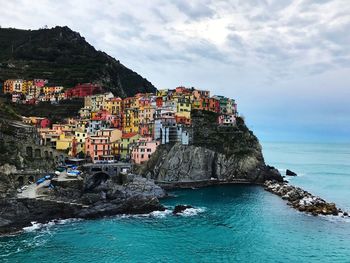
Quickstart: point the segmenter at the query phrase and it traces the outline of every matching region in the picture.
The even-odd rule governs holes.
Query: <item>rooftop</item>
[[[135,132],[131,132],[133,133],[126,133],[122,135],[122,138],[125,139],[133,137],[139,134]]]

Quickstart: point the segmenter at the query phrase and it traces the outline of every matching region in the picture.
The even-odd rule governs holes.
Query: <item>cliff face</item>
[[[193,145],[187,146],[178,144],[172,145],[162,145],[151,158],[148,162],[136,168],[137,172],[150,177],[161,183],[174,183],[172,184],[204,181],[208,181],[208,184],[227,182],[241,182],[262,183],[266,180],[277,180],[281,182],[282,178],[278,171],[266,165],[263,158],[261,146],[257,138],[246,126],[241,118],[237,118],[237,127],[221,127],[217,126],[215,121],[216,115],[212,113],[202,112],[193,112]]]
[[[7,164],[0,166],[0,199],[3,198],[7,198],[12,197],[16,194],[16,190],[15,183],[10,175],[12,173],[16,172],[16,167],[8,164]]]
[[[19,170],[27,170],[50,171],[57,165],[57,160],[55,160],[55,156],[62,155],[62,159],[67,155],[57,151],[49,147],[43,146],[36,144],[36,136],[35,128],[24,124],[22,122],[14,120],[4,119],[0,117],[0,173],[2,173],[1,165],[9,165],[13,166]],[[50,152],[53,155],[49,155]],[[12,172],[18,172],[17,170]]]
[[[97,50],[92,46],[78,33],[73,31],[67,27],[56,27],[51,29],[25,30],[0,28],[0,82],[12,78],[22,78],[26,79],[41,78],[48,79],[52,85],[62,85],[66,87],[71,87],[78,83],[91,82],[99,83],[111,91],[116,95],[121,96],[130,96],[140,92],[154,92],[156,89],[148,80],[123,65],[117,60],[103,52]]]

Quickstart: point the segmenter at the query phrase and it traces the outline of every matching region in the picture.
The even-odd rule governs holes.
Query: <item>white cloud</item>
[[[205,88],[238,98],[241,102],[242,108],[252,115],[255,110],[263,109],[259,115],[263,118],[279,104],[269,99],[270,108],[263,104],[265,99],[293,92],[288,98],[289,103],[298,100],[298,93],[311,99],[307,102],[317,103],[313,98],[313,94],[323,82],[331,86],[332,81],[324,81],[329,75],[336,74],[340,79],[337,83],[323,91],[324,96],[334,97],[336,93],[341,93],[350,79],[350,36],[348,32],[350,25],[350,6],[348,0],[196,0],[189,1],[183,0],[166,1],[158,0],[147,1],[135,0],[124,1],[100,0],[35,0],[0,0],[0,26],[5,27],[30,28],[34,29],[44,26],[66,25],[79,32],[98,49],[105,51],[150,80],[159,88],[172,87],[181,84]],[[304,110],[305,114],[313,115],[312,111]],[[350,113],[349,109],[344,109],[345,114]],[[323,105],[324,101],[317,101]]]

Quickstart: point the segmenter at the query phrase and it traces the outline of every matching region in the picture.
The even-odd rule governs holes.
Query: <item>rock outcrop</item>
[[[8,198],[13,196],[16,194],[16,190],[15,183],[10,175],[12,175],[10,174],[17,171],[17,170],[15,166],[7,164],[3,164],[5,165],[0,166],[0,198]]]
[[[296,176],[298,175],[294,172],[288,169],[286,171],[286,175],[289,176]]]
[[[319,197],[315,196],[308,192],[298,187],[292,186],[285,182],[267,181],[264,184],[266,190],[275,194],[282,197],[282,199],[289,201],[286,203],[299,211],[309,213],[316,216],[319,215],[331,215],[338,216],[336,215],[348,216],[348,213],[338,209],[334,203],[329,203]]]
[[[239,158],[235,156],[228,157],[224,154],[202,147],[194,146],[187,146],[175,144],[168,151],[168,147],[161,147],[157,153],[157,158],[154,163],[154,166],[150,166],[146,174],[158,182],[167,182],[171,183],[180,182],[194,182],[198,181],[219,182],[241,182],[262,183],[267,179],[279,179],[280,175],[273,167],[266,166],[262,160],[253,155],[249,155],[243,158]]]
[[[192,206],[188,205],[176,205],[172,212],[175,215],[182,213],[187,209],[193,208]]]
[[[165,196],[164,190],[158,186],[151,180],[146,179],[136,175],[127,175],[123,183],[116,177],[100,180],[96,184],[96,178],[92,175],[86,175],[81,184],[75,183],[70,185],[65,183],[64,187],[56,184],[55,190],[47,191],[48,196],[41,198],[4,198],[0,199],[0,216],[0,234],[17,231],[28,225],[33,221],[44,223],[54,219],[79,218],[95,218],[118,214],[130,214],[149,213],[157,210],[162,211],[166,209],[160,204],[158,199]]]
[[[282,177],[278,171],[272,167],[266,165],[262,154],[262,150],[257,138],[245,125],[243,119],[237,118],[237,125],[233,127],[221,127],[216,124],[217,115],[209,112],[203,112],[199,111],[192,114],[193,122],[192,145],[182,145],[178,143],[171,145],[161,145],[146,164],[136,167],[136,172],[155,180],[163,186],[172,187],[185,186],[202,186],[220,183],[240,182],[261,184],[266,180],[272,180],[283,181]]]

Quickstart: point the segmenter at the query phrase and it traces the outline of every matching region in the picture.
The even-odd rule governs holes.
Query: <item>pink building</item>
[[[219,116],[217,121],[219,125],[232,126],[234,126],[236,123],[236,119],[234,114],[223,114]]]
[[[35,86],[38,87],[42,88],[43,87],[48,83],[48,80],[40,79],[34,79],[34,81],[33,81]]]
[[[152,138],[151,137],[148,137],[144,138],[140,138],[136,144],[132,149],[131,154],[132,161],[137,164],[141,164],[149,160],[151,156],[156,150],[160,143],[159,141],[152,140]]]
[[[36,126],[39,128],[44,128],[42,129],[49,128],[51,125],[51,121],[47,118],[37,118]]]
[[[112,149],[112,145],[110,141],[110,138],[105,136],[90,136],[86,138],[85,143],[85,150],[86,156],[90,156],[93,162],[95,162],[101,160],[113,160],[114,158],[111,151]]]

